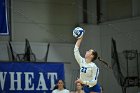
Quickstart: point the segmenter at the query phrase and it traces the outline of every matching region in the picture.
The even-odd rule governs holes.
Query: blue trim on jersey
[[[101,93],[101,88],[99,84],[96,84],[96,85],[92,87],[89,87],[85,85],[84,84],[83,88],[85,92],[85,93],[96,92]]]
[[[96,80],[98,76],[99,72],[98,74],[99,71],[99,68],[97,68],[95,79]]]

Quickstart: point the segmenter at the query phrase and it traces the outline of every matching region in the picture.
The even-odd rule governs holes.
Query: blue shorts
[[[89,87],[85,85],[84,84],[83,88],[85,92],[85,93],[96,92],[101,93],[101,88],[99,84],[96,84],[96,85],[92,87]]]

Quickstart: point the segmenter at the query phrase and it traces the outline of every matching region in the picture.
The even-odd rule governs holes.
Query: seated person
[[[62,80],[58,80],[57,84],[54,88],[52,92],[53,93],[70,93],[69,90],[66,89],[64,83],[64,81]]]
[[[76,92],[74,93],[85,93],[83,89],[83,87],[81,83],[76,83]]]
[[[83,88],[82,84],[78,82],[77,84],[76,82],[76,91],[71,91],[71,93],[85,93],[83,89]]]

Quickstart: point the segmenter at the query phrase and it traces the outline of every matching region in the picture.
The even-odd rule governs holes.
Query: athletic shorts
[[[101,88],[99,84],[94,85],[96,86],[91,87],[84,85],[83,88],[85,92],[86,93],[94,92],[101,93]]]

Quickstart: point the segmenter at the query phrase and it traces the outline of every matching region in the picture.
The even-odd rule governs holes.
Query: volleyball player
[[[92,49],[88,49],[90,50],[86,51],[85,58],[81,57],[79,50],[83,37],[83,36],[79,38],[78,37],[75,45],[74,52],[75,58],[78,63],[80,67],[80,78],[78,78],[75,82],[75,83],[80,82],[82,85],[83,83],[83,88],[85,92],[86,93],[100,93],[101,91],[100,86],[97,81],[98,81],[99,69],[94,62],[97,58],[98,56],[98,55],[96,51]]]

